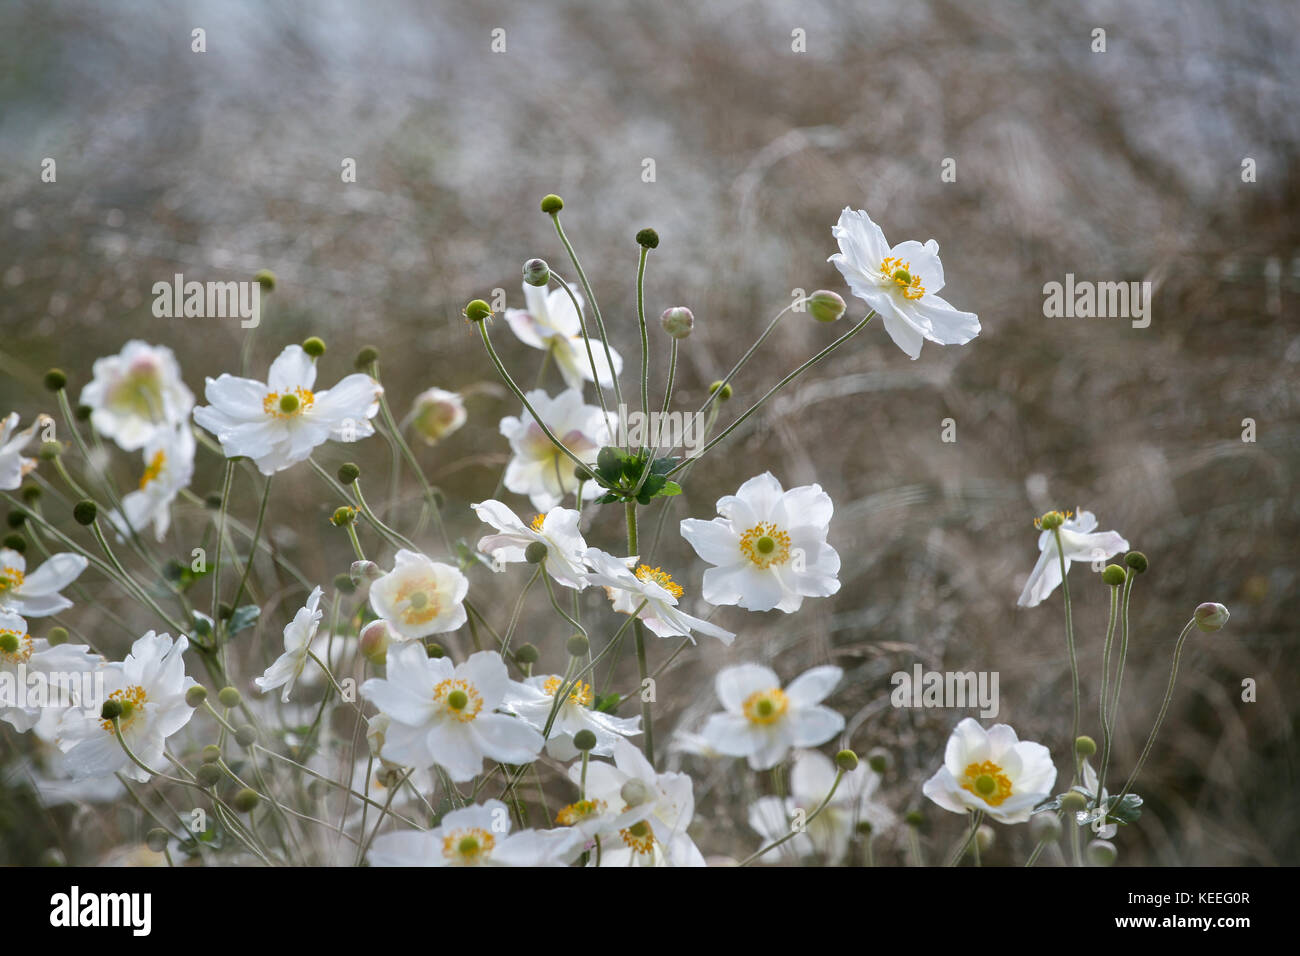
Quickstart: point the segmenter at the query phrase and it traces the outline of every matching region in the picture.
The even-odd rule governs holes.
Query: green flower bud
[[[248,748],[252,746],[257,740],[257,730],[251,725],[242,725],[236,729],[235,740],[241,747]]]
[[[905,815],[904,820],[907,825],[918,829],[924,822],[924,817],[920,810],[912,810]]]
[[[364,346],[358,353],[354,362],[356,368],[360,370],[367,369],[376,362],[379,356],[378,350],[371,346]]]
[[[597,739],[595,733],[588,729],[583,729],[574,735],[573,742],[575,747],[581,752],[590,752],[597,744]]]
[[[1202,603],[1195,609],[1194,616],[1198,628],[1203,631],[1212,632],[1220,630],[1229,619],[1229,611],[1225,606],[1215,603]]]
[[[724,402],[728,400],[732,397],[733,391],[731,384],[725,384],[721,380],[713,382],[709,387],[710,396],[717,392],[719,402]]]
[[[525,559],[528,563],[539,564],[545,560],[548,554],[548,547],[542,542],[538,541],[534,541],[529,543],[525,549]]]
[[[872,770],[878,774],[884,774],[890,767],[892,762],[890,754],[885,748],[877,747],[871,750],[868,755],[868,764]]]
[[[80,524],[84,526],[89,526],[95,522],[97,515],[97,505],[93,500],[87,499],[82,499],[75,504],[73,511],[74,519]]]
[[[1054,530],[1061,527],[1065,520],[1065,515],[1059,511],[1054,510],[1046,513],[1040,517],[1036,523],[1039,528],[1043,530]]]
[[[221,760],[223,755],[221,747],[215,744],[210,744],[203,747],[201,754],[201,758],[204,763],[215,763]]]
[[[636,777],[630,779],[621,787],[620,796],[628,808],[640,806],[647,802],[652,797],[646,784]]]
[[[647,249],[656,249],[659,243],[659,238],[657,232],[651,228],[646,228],[639,230],[636,234],[636,242],[641,246]]]
[[[207,763],[201,765],[195,772],[196,783],[205,788],[213,787],[222,780],[224,773],[222,769],[214,763]]]
[[[90,420],[94,411],[93,407],[86,404],[79,404],[73,409],[74,418],[79,422],[84,422]]]
[[[384,620],[380,619],[371,622],[361,629],[359,637],[359,647],[366,660],[380,667],[386,663],[386,654],[390,641],[388,625]]]
[[[548,194],[542,200],[540,205],[542,212],[553,215],[557,213],[562,209],[564,204],[562,199],[558,195],[552,194]]]
[[[537,647],[530,643],[524,643],[515,650],[514,655],[516,662],[520,664],[529,664],[536,663],[540,657],[540,653]]]
[[[836,754],[835,761],[838,768],[846,773],[851,772],[857,768],[859,760],[855,752],[849,749],[843,749]]]
[[[204,498],[204,506],[211,510],[217,510],[221,508],[222,504],[222,497],[216,493],[210,493]]]
[[[574,467],[573,472],[575,478],[580,481],[586,481],[594,479],[594,475],[588,467],[580,465]]]
[[[343,527],[352,523],[355,519],[356,513],[356,509],[349,506],[341,506],[333,512],[330,521],[336,527]]]
[[[207,696],[207,689],[201,685],[196,685],[189,688],[186,693],[185,698],[186,704],[192,708],[196,708],[202,706]]]
[[[583,657],[587,655],[590,649],[590,644],[588,639],[584,634],[576,633],[569,637],[566,643],[566,650],[571,657]]]
[[[232,686],[226,686],[218,692],[218,700],[221,705],[228,709],[232,709],[240,705],[242,697],[238,689]]]
[[[1088,802],[1086,797],[1082,794],[1075,791],[1070,791],[1062,797],[1061,806],[1067,813],[1075,814],[1085,809]]]
[[[69,638],[69,633],[65,627],[57,626],[50,629],[46,636],[46,640],[50,646],[59,646],[65,644]]]
[[[1102,573],[1103,582],[1111,587],[1123,585],[1127,578],[1127,573],[1122,566],[1111,564],[1106,566]]]
[[[145,842],[147,847],[153,852],[158,853],[162,853],[167,847],[170,837],[167,831],[161,828],[153,828],[147,833]]]
[[[250,813],[258,805],[260,798],[258,794],[253,790],[249,788],[244,788],[237,792],[232,799],[232,805],[238,812],[245,813]]]
[[[111,698],[104,701],[101,710],[101,718],[108,721],[112,721],[117,719],[121,716],[123,709],[122,704],[116,699]]]
[[[51,368],[45,374],[43,380],[45,388],[52,392],[57,392],[63,390],[67,384],[67,376],[61,369],[55,368]]]
[[[347,485],[351,484],[359,478],[360,470],[356,463],[348,462],[340,466],[337,472],[337,476],[340,483]]]
[[[21,554],[26,552],[27,546],[26,538],[18,534],[9,534],[4,537],[3,542],[3,546],[11,550],[17,551]]]
[[[357,588],[357,584],[353,580],[350,574],[346,573],[340,573],[333,578],[333,587],[341,594],[350,595],[356,592]]]
[[[847,307],[844,299],[834,292],[827,290],[817,290],[807,300],[808,311],[816,321],[829,323],[836,321],[842,317]]]
[[[435,642],[426,645],[426,654],[428,659],[440,659],[446,657],[446,651],[443,646]]]
[[[1083,757],[1091,756],[1097,752],[1097,746],[1095,741],[1091,736],[1081,735],[1075,740],[1075,747],[1076,753]]]
[[[51,461],[59,457],[62,452],[62,446],[56,441],[46,441],[41,444],[38,451],[38,457],[42,460]]]
[[[20,493],[23,500],[28,504],[32,504],[39,500],[42,494],[42,490],[39,485],[28,484],[23,486]]]
[[[5,631],[0,633],[0,653],[12,655],[17,652],[19,645],[19,639],[16,633]]]
[[[476,299],[469,302],[463,311],[463,314],[467,320],[477,323],[483,321],[492,317],[493,313],[491,308],[487,302],[481,299]]]
[[[543,287],[548,284],[550,277],[550,272],[548,264],[540,258],[532,258],[525,262],[523,268],[523,279],[525,283],[537,287]]]
[[[855,827],[857,833],[864,836],[869,836],[873,831],[873,826],[869,820],[860,820]]]
[[[1062,830],[1060,821],[1055,813],[1045,811],[1033,815],[1029,822],[1029,831],[1031,839],[1036,842],[1056,842],[1060,837]]]
[[[326,346],[323,340],[316,336],[312,336],[303,341],[302,346],[303,350],[312,358],[318,358],[324,354],[326,350]]]
[[[27,518],[27,513],[21,509],[9,511],[6,516],[6,522],[9,527],[15,529],[21,528]]]
[[[663,312],[660,319],[661,325],[665,332],[675,339],[684,339],[689,336],[693,328],[694,320],[693,314],[689,308],[683,307],[672,307]]]
[[[1124,561],[1127,566],[1139,574],[1144,573],[1148,567],[1148,561],[1146,557],[1142,552],[1136,551],[1131,551],[1125,555]]]
[[[270,269],[263,269],[254,274],[254,280],[258,282],[262,292],[269,293],[275,290],[277,282],[276,276]]]
[[[1086,854],[1089,863],[1095,866],[1111,866],[1117,858],[1117,848],[1113,842],[1098,839],[1092,841],[1087,845]]]

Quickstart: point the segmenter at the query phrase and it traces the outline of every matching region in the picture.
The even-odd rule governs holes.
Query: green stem
[[[1068,576],[1061,542],[1059,525],[1052,530],[1058,553],[1066,618],[1066,639],[1071,673],[1073,709],[1072,728],[1069,745],[1073,760],[1073,775],[1071,786],[1078,782],[1080,775],[1080,756],[1075,745],[1079,735],[1080,707],[1080,692],[1079,675],[1072,620],[1072,608],[1068,585]]]
[[[635,617],[634,624],[635,646],[640,684],[640,691],[643,737],[643,751],[648,762],[653,766],[655,761],[654,754],[653,713],[651,702],[646,699],[645,687],[649,674],[648,670],[644,627],[639,617]],[[638,554],[638,534],[636,510],[636,503],[630,500],[625,506],[629,554],[634,555]]]
[[[595,295],[573,247],[564,231],[557,213],[552,213],[552,220],[557,233],[574,267],[594,315],[613,381],[617,405],[624,405],[620,386],[617,376],[613,375],[614,366],[606,328]]]
[[[797,830],[792,829],[786,835],[762,848],[743,860],[738,865],[742,867],[747,866],[768,852],[781,846],[799,834],[806,831],[808,827],[826,807],[832,799],[844,775],[844,769],[838,768],[831,788],[819,806],[805,819],[803,827]]]

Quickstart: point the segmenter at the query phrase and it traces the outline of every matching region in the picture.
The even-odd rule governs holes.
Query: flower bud
[[[1095,740],[1091,736],[1081,735],[1075,740],[1075,747],[1076,753],[1083,757],[1091,756],[1096,753],[1097,747]]]
[[[59,625],[50,629],[46,636],[46,640],[50,646],[58,646],[66,643],[69,637],[68,631]]]
[[[326,346],[322,339],[316,336],[312,336],[303,341],[302,346],[303,350],[312,358],[318,358],[324,354],[326,350]]]
[[[1114,843],[1106,840],[1093,840],[1087,845],[1086,854],[1089,862],[1095,866],[1111,866],[1117,858],[1117,849]]]
[[[575,748],[584,753],[591,751],[597,744],[597,739],[595,733],[588,729],[579,730],[574,736],[573,741]]]
[[[84,422],[89,421],[93,414],[94,410],[92,406],[85,404],[78,404],[73,411],[74,418],[79,422]]]
[[[122,704],[116,699],[112,698],[105,700],[101,708],[101,719],[111,721],[115,720],[121,716],[123,709]]]
[[[636,242],[645,249],[656,249],[659,243],[659,238],[657,232],[651,228],[646,228],[639,230],[636,234]]]
[[[873,826],[871,821],[863,819],[857,823],[855,828],[857,833],[868,837],[873,831]]]
[[[238,689],[232,686],[228,686],[221,689],[218,693],[218,700],[221,705],[228,709],[232,709],[240,705],[242,697]]]
[[[84,526],[88,526],[94,523],[97,516],[97,505],[93,500],[87,499],[82,499],[74,506],[73,513],[74,519],[80,524]]]
[[[534,541],[529,543],[525,549],[525,559],[528,563],[535,564],[540,564],[546,559],[549,552],[547,545],[539,541]]]
[[[6,522],[9,527],[15,529],[21,528],[27,518],[27,513],[22,509],[9,511],[6,516]]]
[[[1119,586],[1124,584],[1127,578],[1127,573],[1122,566],[1111,564],[1106,566],[1102,573],[1103,582],[1110,586]]]
[[[196,685],[189,688],[186,693],[185,698],[186,705],[192,708],[196,708],[203,705],[207,696],[207,689],[201,685]]]
[[[1067,813],[1074,814],[1085,809],[1088,802],[1086,797],[1082,794],[1075,791],[1070,791],[1061,798],[1061,806]]]
[[[356,509],[349,506],[341,506],[333,512],[330,521],[336,527],[342,527],[351,524],[355,519],[356,513]]]
[[[1202,603],[1195,608],[1194,616],[1197,627],[1203,631],[1212,632],[1220,630],[1229,619],[1229,611],[1225,606],[1215,603]]]
[[[356,592],[358,585],[353,580],[350,574],[344,573],[340,573],[333,578],[333,587],[341,594],[350,595]]]
[[[1030,838],[1036,842],[1054,842],[1058,840],[1062,831],[1062,826],[1057,816],[1050,812],[1042,812],[1032,815],[1029,822]]]
[[[522,665],[536,663],[540,657],[539,649],[534,645],[530,643],[525,643],[517,648],[514,653],[515,661]]]
[[[224,774],[221,768],[213,763],[208,763],[200,766],[195,772],[196,782],[202,787],[206,788],[214,786],[221,780]]]
[[[366,737],[369,750],[372,756],[378,757],[386,741],[386,733],[391,723],[391,718],[383,713],[378,713],[368,720]]]
[[[559,212],[563,208],[564,203],[561,197],[555,194],[548,194],[541,200],[541,211],[547,214],[553,215]]]
[[[1146,557],[1142,552],[1136,551],[1131,551],[1125,555],[1124,561],[1127,566],[1139,574],[1144,573],[1148,567],[1148,561]]]
[[[868,755],[868,764],[873,771],[878,774],[884,774],[890,767],[892,762],[889,752],[883,747],[876,747],[871,750]]]
[[[905,815],[904,820],[907,825],[918,829],[924,822],[924,817],[920,810],[912,810]]]
[[[995,832],[993,828],[987,824],[983,824],[977,828],[975,836],[975,841],[980,851],[985,852],[991,848],[995,841]]]
[[[46,441],[41,444],[38,451],[38,457],[42,460],[50,461],[59,457],[63,450],[61,445],[56,441]]]
[[[35,503],[42,496],[42,490],[39,485],[28,484],[23,486],[20,493],[23,500],[29,504]]]
[[[647,802],[651,796],[649,789],[644,782],[637,778],[632,778],[622,785],[620,792],[620,797],[628,808],[640,806]]]
[[[446,657],[446,649],[440,644],[434,642],[426,645],[426,656],[430,659],[440,659]]]
[[[262,293],[269,293],[275,290],[277,279],[275,274],[270,269],[263,269],[256,272],[253,278],[259,283]]]
[[[249,788],[244,788],[237,792],[232,800],[232,805],[238,812],[245,813],[249,813],[256,808],[260,800],[259,795],[253,790]]]
[[[733,390],[731,384],[725,384],[720,380],[713,383],[709,386],[709,390],[710,396],[718,392],[718,402],[724,402],[732,398]]]
[[[251,725],[244,724],[236,729],[235,738],[236,742],[242,747],[247,748],[251,747],[257,740],[257,730]]]
[[[548,264],[542,259],[533,257],[525,262],[523,268],[523,282],[536,287],[544,287],[549,283],[550,273]]]
[[[584,634],[576,633],[569,637],[566,643],[566,649],[569,655],[573,657],[583,657],[587,655],[590,649],[590,644],[588,639]]]
[[[842,317],[847,307],[844,299],[836,293],[828,290],[817,290],[807,300],[808,311],[816,321],[829,323],[836,321]]]
[[[347,485],[351,484],[359,478],[360,470],[356,463],[348,462],[340,466],[337,472],[337,476],[340,483]]]
[[[458,430],[467,421],[467,415],[462,397],[457,393],[438,388],[430,388],[415,398],[410,419],[413,427],[427,445],[432,445]]]
[[[209,744],[202,749],[201,756],[203,763],[215,763],[221,760],[223,755],[221,747],[215,744]]]
[[[836,754],[835,761],[837,767],[846,773],[851,772],[857,768],[859,760],[855,752],[850,749],[843,749]]]
[[[152,852],[161,853],[166,849],[169,841],[169,834],[165,829],[159,828],[153,828],[147,833],[145,841],[146,845]]]
[[[359,560],[353,562],[350,567],[349,576],[358,586],[363,582],[376,580],[384,575],[383,571],[375,562],[367,560]]]
[[[382,666],[386,661],[386,654],[390,641],[389,629],[387,623],[381,618],[368,624],[360,630],[359,647],[366,660],[373,664]]]
[[[358,353],[354,361],[354,366],[359,370],[363,370],[367,369],[375,363],[379,356],[378,350],[372,346],[364,346]]]
[[[52,392],[57,392],[62,390],[66,387],[67,381],[66,375],[61,369],[55,368],[51,368],[45,374],[43,380],[45,388]]]
[[[492,317],[493,313],[491,308],[487,302],[481,299],[476,299],[470,301],[463,310],[463,315],[469,322],[480,323]]]
[[[664,311],[661,315],[661,325],[665,332],[675,339],[684,339],[689,336],[693,328],[694,320],[692,311],[685,307],[672,307]]]
[[[27,546],[26,538],[19,534],[11,534],[5,536],[3,540],[3,547],[16,551],[20,553],[25,553]]]

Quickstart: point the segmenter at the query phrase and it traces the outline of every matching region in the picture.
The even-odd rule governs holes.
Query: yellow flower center
[[[143,688],[137,685],[128,688],[116,690],[109,695],[110,699],[118,701],[122,709],[118,721],[120,727],[125,730],[135,715],[137,710],[146,702],[147,694]],[[113,733],[113,726],[112,721],[104,720],[101,723],[102,728],[109,733]]]
[[[160,449],[153,455],[140,480],[139,487],[142,491],[147,485],[158,478],[166,462],[166,456],[164,451]]]
[[[543,514],[536,514],[531,522],[531,529],[536,532],[541,533],[546,516]]]
[[[784,564],[789,560],[791,552],[791,540],[789,534],[771,522],[761,522],[742,534],[739,545],[741,552],[754,564],[763,569]]]
[[[972,763],[965,769],[961,786],[982,799],[991,806],[1000,806],[1012,793],[1012,783],[1005,775],[1002,768],[990,760],[982,763]]]
[[[589,706],[593,700],[593,692],[590,684],[578,680],[568,694],[569,701],[583,706]],[[543,689],[546,694],[554,697],[560,688],[563,682],[559,676],[551,676],[544,681]]]
[[[400,605],[405,601],[406,607],[400,612],[403,621],[408,625],[415,626],[425,624],[437,617],[441,608],[436,581],[432,577],[404,582],[396,593],[395,602]]]
[[[312,391],[300,387],[283,393],[270,392],[263,398],[263,407],[266,414],[279,418],[286,419],[301,414],[312,407],[314,403],[314,395]]]
[[[683,588],[674,581],[670,574],[658,567],[652,568],[643,564],[638,567],[635,573],[636,577],[643,582],[652,582],[657,584],[672,595],[674,599],[681,597],[684,592]]]
[[[30,659],[33,652],[33,645],[31,637],[27,634],[12,629],[0,628],[0,659],[13,664],[23,663]]]
[[[917,300],[923,297],[925,293],[925,289],[921,283],[921,276],[911,274],[910,262],[905,262],[899,258],[890,256],[884,259],[880,266],[880,272],[897,286],[905,298],[911,300]]]
[[[13,567],[4,567],[0,569],[0,595],[6,594],[19,588],[23,583],[25,576],[23,571]]]
[[[653,852],[655,838],[651,825],[646,821],[640,821],[627,828],[620,830],[620,835],[626,845],[636,853],[646,855]]]
[[[495,837],[489,832],[481,828],[469,828],[452,831],[443,837],[443,856],[462,865],[474,865],[484,862],[491,854],[495,844]]]
[[[1046,513],[1039,517],[1034,519],[1035,527],[1040,530],[1045,528],[1050,529],[1061,527],[1065,521],[1073,517],[1073,511],[1068,511],[1064,512],[1053,510]]]
[[[780,719],[788,711],[789,701],[787,696],[779,687],[757,691],[747,697],[743,704],[744,715],[752,723],[760,725],[769,725]]]
[[[602,813],[606,806],[605,801],[595,800],[582,800],[562,808],[556,816],[557,823],[566,826],[571,826],[585,819]]]
[[[452,678],[439,682],[434,688],[433,699],[445,706],[445,713],[460,722],[467,723],[474,720],[483,707],[483,701],[481,695],[473,685],[464,679]]]

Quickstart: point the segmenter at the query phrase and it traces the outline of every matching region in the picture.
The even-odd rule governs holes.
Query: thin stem
[[[651,701],[646,699],[646,682],[649,676],[648,672],[644,626],[638,616],[634,621],[635,646],[640,682],[640,691],[643,738],[643,750],[647,761],[653,766],[655,761],[654,754],[653,713]],[[638,551],[638,531],[635,501],[630,501],[625,504],[629,554],[636,555]]]
[[[1102,737],[1102,745],[1095,807],[1100,808],[1106,773],[1112,744],[1108,705],[1110,662],[1113,638],[1118,619],[1119,597],[1119,586],[1110,586],[1110,605],[1106,637],[1103,651],[1100,702]]]
[[[231,604],[232,609],[238,607],[248,581],[249,575],[253,567],[257,544],[263,527],[271,486],[271,477],[267,475],[250,546],[249,556],[233,600]]]
[[[617,404],[621,406],[623,402],[618,378],[613,374],[614,366],[606,328],[595,295],[573,247],[564,231],[557,213],[552,213],[552,220],[558,236],[575,268],[587,299],[593,311],[613,382]]]
[[[972,811],[970,827],[946,864],[947,868],[957,866],[968,850],[972,843],[976,839],[977,831],[983,816],[983,811]]]
[[[1080,758],[1076,745],[1079,734],[1080,708],[1080,691],[1078,666],[1074,638],[1071,602],[1068,585],[1068,575],[1058,526],[1052,529],[1057,551],[1062,583],[1066,622],[1066,638],[1071,674],[1073,709],[1072,728],[1069,745],[1073,760],[1073,775],[1071,787],[1080,779]]]
[[[636,285],[636,303],[641,345],[641,374],[640,379],[642,410],[648,421],[650,411],[649,396],[649,346],[644,301],[644,278],[649,249],[644,246],[640,246]]]
[[[844,769],[838,768],[831,788],[821,803],[804,821],[804,825],[797,830],[792,829],[786,835],[755,852],[738,864],[742,867],[750,864],[766,853],[784,844],[799,834],[806,831],[809,826],[831,801],[844,775]]]

